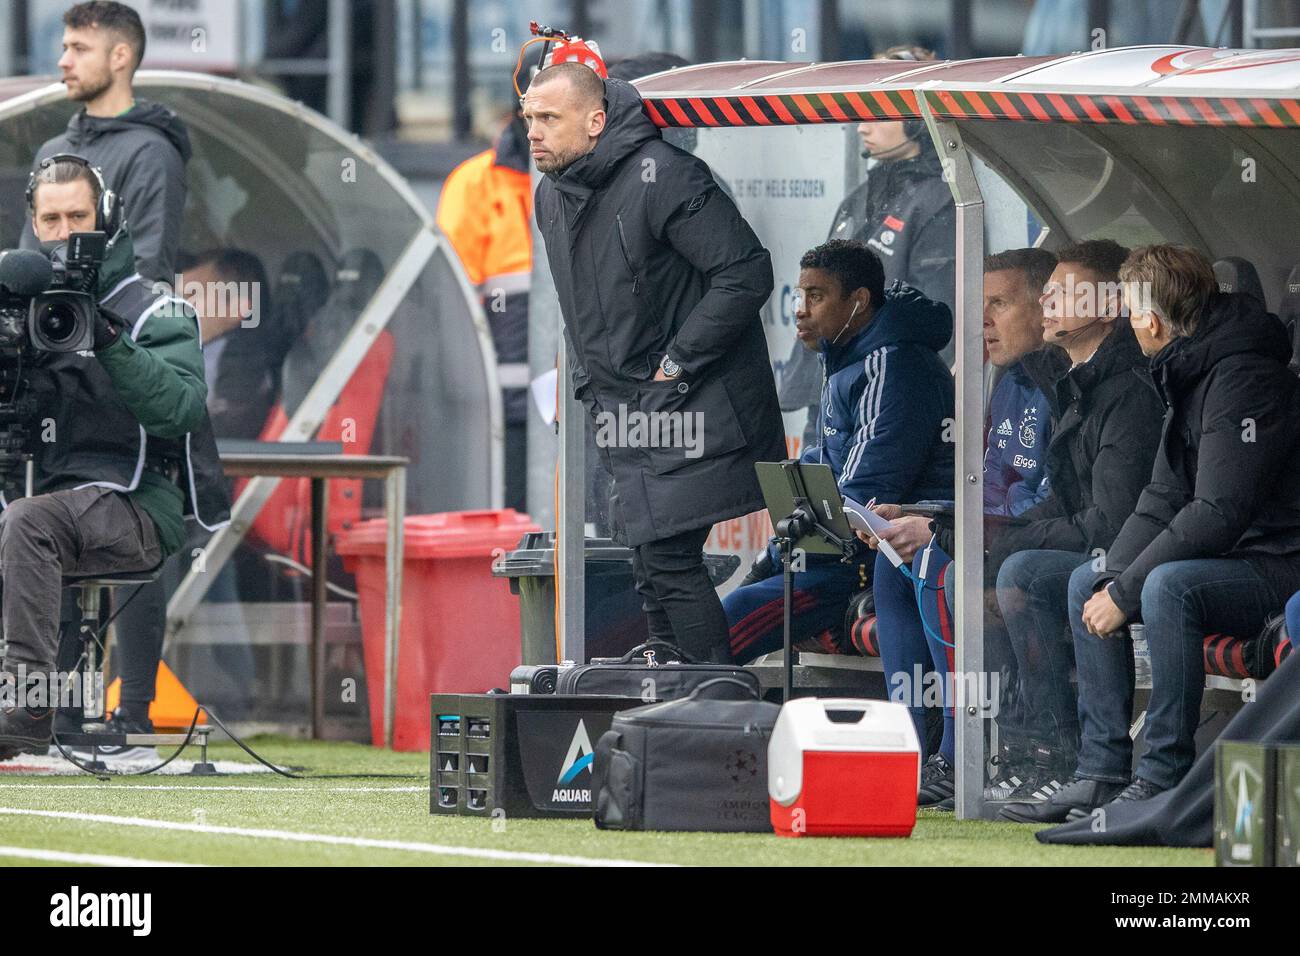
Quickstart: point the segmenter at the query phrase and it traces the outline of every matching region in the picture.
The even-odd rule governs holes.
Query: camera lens
[[[61,344],[69,340],[76,332],[78,325],[76,311],[62,303],[53,303],[41,314],[38,320],[38,328],[45,340],[52,344]]]

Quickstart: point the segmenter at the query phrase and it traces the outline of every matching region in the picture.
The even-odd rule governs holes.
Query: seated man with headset
[[[804,450],[802,461],[830,465],[842,494],[859,502],[951,498],[953,484],[953,444],[943,439],[954,414],[953,380],[938,353],[953,330],[950,309],[900,282],[886,289],[882,260],[863,242],[835,239],[806,252],[800,262],[796,331],[801,346],[818,353],[824,381],[818,419],[819,445]],[[826,555],[806,554],[806,570],[795,570],[791,631],[795,641],[836,633],[852,596],[871,585],[873,558],[862,548],[857,559],[846,563]],[[783,575],[775,543],[768,544],[741,585],[724,599],[733,659],[741,664],[781,647],[783,639]]]
[[[80,156],[60,153],[43,161],[28,181],[27,198],[34,231],[48,257],[63,262],[70,234],[102,231],[108,240],[94,286],[93,348],[82,351],[53,352],[22,345],[22,384],[33,398],[27,448],[34,465],[33,495],[24,498],[22,475],[6,475],[0,527],[0,574],[5,645],[0,673],[9,692],[0,694],[0,761],[25,752],[43,753],[51,740],[54,701],[48,699],[58,637],[62,586],[67,578],[150,572],[184,543],[184,517],[194,514],[210,528],[228,520],[229,504],[205,403],[204,368],[197,317],[184,301],[157,293],[137,273],[125,211],[97,169]]]

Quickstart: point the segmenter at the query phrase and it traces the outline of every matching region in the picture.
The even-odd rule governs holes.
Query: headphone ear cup
[[[117,221],[119,217],[118,212],[120,207],[116,193],[112,190],[106,188],[101,196],[99,229],[108,234],[109,238],[116,234],[120,225]]]

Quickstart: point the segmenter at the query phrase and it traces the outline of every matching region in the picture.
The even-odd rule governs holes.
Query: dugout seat
[[[1218,260],[1213,265],[1213,270],[1221,292],[1230,293],[1241,293],[1251,296],[1262,304],[1266,304],[1266,298],[1258,272],[1252,263],[1242,257],[1232,256]]]

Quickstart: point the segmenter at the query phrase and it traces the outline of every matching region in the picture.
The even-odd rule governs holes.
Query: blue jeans
[[[1205,684],[1203,639],[1212,632],[1252,638],[1257,635],[1267,617],[1283,604],[1269,583],[1246,561],[1239,559],[1200,559],[1170,562],[1156,568],[1145,580],[1141,595],[1141,615],[1151,656],[1152,688],[1146,723],[1146,748],[1135,775],[1161,787],[1172,788],[1186,775],[1195,758],[1194,734],[1199,724],[1201,699]],[[1081,610],[1092,593],[1093,567],[1086,563],[1070,577],[1070,620],[1074,635],[1079,691],[1079,715],[1082,732],[1078,774],[1093,779],[1120,782],[1129,781],[1133,746],[1128,731],[1132,716],[1133,664],[1131,641],[1122,633],[1100,638],[1083,630]]]
[[[1021,722],[1024,730],[1036,741],[1070,753],[1076,750],[1079,731],[1076,695],[1069,676],[1074,657],[1069,624],[1068,587],[1072,571],[1089,558],[1083,553],[1055,550],[1028,550],[1012,554],[1001,566],[997,580],[997,599],[1015,658],[1022,695]]]

